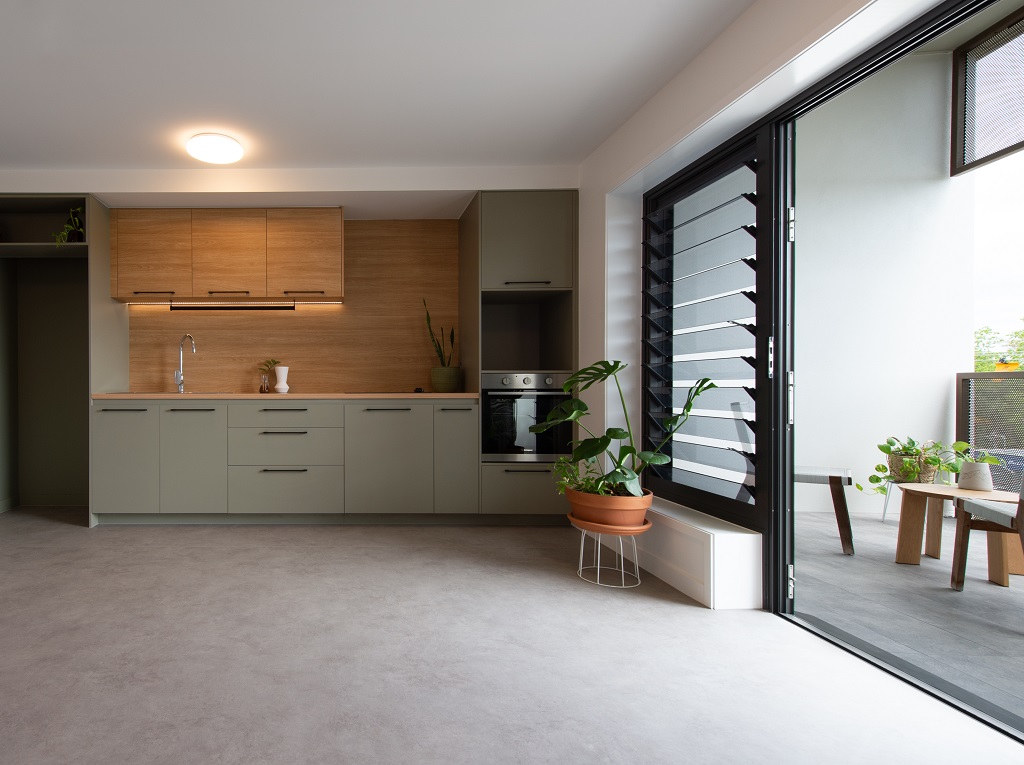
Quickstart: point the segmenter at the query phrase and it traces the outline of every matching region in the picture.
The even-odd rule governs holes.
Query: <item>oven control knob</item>
[[[546,385],[553,385],[554,381],[552,377],[547,377],[544,381]]]
[[[502,380],[502,384],[505,385],[510,385],[512,381],[510,377],[504,377]]]
[[[523,383],[526,385],[530,385],[532,381],[530,377],[529,378],[528,376],[523,378]]]

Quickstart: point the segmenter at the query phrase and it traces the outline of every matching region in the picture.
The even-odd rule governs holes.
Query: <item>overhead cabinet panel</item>
[[[481,285],[483,289],[571,289],[573,285],[573,267],[576,249],[577,192],[570,190],[485,192],[481,193]]]
[[[343,216],[341,208],[286,208],[267,210],[267,296],[299,300],[340,299],[343,295]]]
[[[117,278],[116,297],[123,300],[169,299],[191,296],[192,287],[192,211],[188,209],[120,209],[112,220],[114,249],[112,253],[116,260]]]
[[[242,299],[267,296],[267,215],[265,209],[193,209],[192,214],[192,288],[194,297],[218,299]]]

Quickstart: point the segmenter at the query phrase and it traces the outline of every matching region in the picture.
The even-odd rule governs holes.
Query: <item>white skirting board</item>
[[[763,605],[762,582],[762,540],[760,534],[682,506],[673,504],[656,498],[648,516],[652,521],[652,528],[637,538],[640,567],[711,609],[761,609]]]

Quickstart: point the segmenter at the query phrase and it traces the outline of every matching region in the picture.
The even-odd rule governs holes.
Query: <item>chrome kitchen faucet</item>
[[[195,340],[191,334],[186,334],[182,337],[179,349],[179,367],[175,372],[175,381],[178,387],[178,393],[184,393],[184,377],[183,370],[184,344],[187,338],[191,343],[193,355],[196,351]]]

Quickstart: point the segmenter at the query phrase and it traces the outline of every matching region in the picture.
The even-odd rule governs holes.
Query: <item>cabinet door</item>
[[[453,402],[434,406],[434,513],[480,513],[479,490],[480,451],[479,446],[479,406]]]
[[[122,401],[112,402],[96,401],[92,407],[91,441],[90,513],[159,513],[159,422],[158,407],[153,401]]]
[[[387,401],[345,406],[345,513],[433,513],[433,406]]]
[[[266,209],[194,209],[192,213],[192,284],[194,297],[226,299],[266,297],[267,239]]]
[[[116,269],[117,279],[115,297],[125,300],[166,299],[192,296],[192,248],[191,231],[192,211],[187,209],[119,209],[112,223],[112,242],[116,242]]]
[[[519,289],[572,288],[577,226],[576,191],[504,191],[481,193],[481,284],[484,289]]]
[[[267,296],[284,297],[300,300],[312,300],[343,297],[343,217],[341,208],[288,208],[267,210]]]
[[[549,465],[511,465],[490,464],[482,466],[481,474],[482,490],[482,512],[488,514],[566,514],[571,510],[564,497],[557,492],[556,483]]]
[[[160,417],[160,513],[227,513],[227,406],[197,402],[190,403],[161,405]]]

